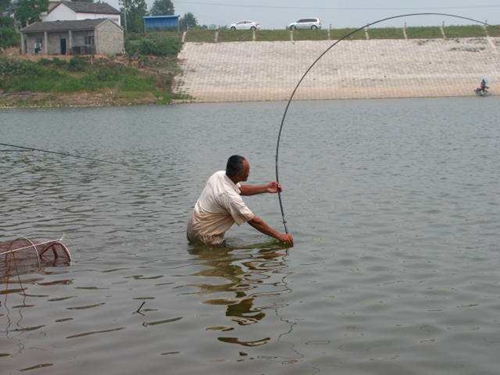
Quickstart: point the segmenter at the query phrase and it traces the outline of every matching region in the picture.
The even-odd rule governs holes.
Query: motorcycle
[[[479,96],[484,96],[488,95],[489,91],[488,90],[489,87],[485,86],[487,87],[478,87],[474,90],[476,95]]]

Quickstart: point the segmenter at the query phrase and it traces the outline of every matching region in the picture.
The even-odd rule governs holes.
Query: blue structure
[[[162,15],[160,16],[149,16],[143,17],[144,25],[144,31],[146,32],[150,31],[169,30],[174,30],[179,31],[179,21],[180,15]]]

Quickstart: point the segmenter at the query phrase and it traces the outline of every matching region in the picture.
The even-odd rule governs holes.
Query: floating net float
[[[62,243],[62,239],[56,240],[32,240],[25,237],[6,242],[0,242],[0,275],[10,274],[12,270],[18,273],[20,268],[50,266],[70,264],[71,260],[71,254],[68,248]]]

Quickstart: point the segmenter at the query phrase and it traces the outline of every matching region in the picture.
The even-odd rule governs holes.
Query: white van
[[[288,27],[288,29],[294,30],[295,29],[321,29],[322,26],[319,18],[303,18],[305,19],[300,19],[295,22],[291,23]]]

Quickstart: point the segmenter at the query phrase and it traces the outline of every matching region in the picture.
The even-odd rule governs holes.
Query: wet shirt
[[[219,245],[223,243],[225,232],[230,229],[234,223],[240,225],[254,218],[255,216],[245,204],[240,194],[239,184],[235,184],[225,173],[225,171],[218,171],[209,178],[196,204],[192,213],[188,225],[187,232],[188,240],[196,242],[202,242],[208,245]]]

